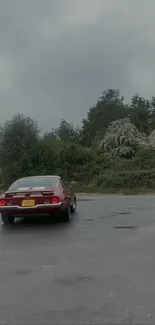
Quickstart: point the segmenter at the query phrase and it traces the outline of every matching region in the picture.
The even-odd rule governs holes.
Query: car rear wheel
[[[61,214],[61,220],[64,222],[70,222],[72,218],[71,211],[71,207],[69,204],[66,209],[65,207],[65,209]]]
[[[77,212],[76,211],[77,205],[77,201],[76,197],[75,197],[73,202],[71,206],[71,213]]]
[[[2,214],[1,217],[2,220],[5,225],[10,225],[14,223],[15,218],[12,216],[6,216]]]

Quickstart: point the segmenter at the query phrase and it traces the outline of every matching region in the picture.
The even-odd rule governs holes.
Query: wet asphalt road
[[[71,224],[59,224],[51,222],[47,219],[43,222],[39,220],[17,223],[10,228],[6,228],[0,225],[0,324],[107,324],[154,324],[155,318],[155,196],[149,196],[104,196],[103,199],[96,199],[92,201],[79,202],[78,209]]]

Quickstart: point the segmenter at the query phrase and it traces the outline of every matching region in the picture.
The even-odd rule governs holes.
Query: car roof
[[[37,175],[39,176],[35,175],[37,176],[29,176],[23,177],[17,180],[26,179],[41,178],[55,178],[60,179],[60,176],[54,175]]]

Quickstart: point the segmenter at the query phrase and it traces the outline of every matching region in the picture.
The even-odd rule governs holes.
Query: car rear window
[[[58,178],[50,177],[52,178],[30,178],[20,179],[16,181],[11,185],[9,189],[15,189],[25,187],[53,187],[57,186],[58,182]]]

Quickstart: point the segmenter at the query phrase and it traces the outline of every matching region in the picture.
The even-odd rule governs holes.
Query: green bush
[[[142,187],[147,189],[148,188],[155,188],[155,169],[149,171],[148,170],[134,171],[111,172],[99,176],[96,180],[96,185],[99,186],[104,189],[107,188],[125,189],[140,188]]]

